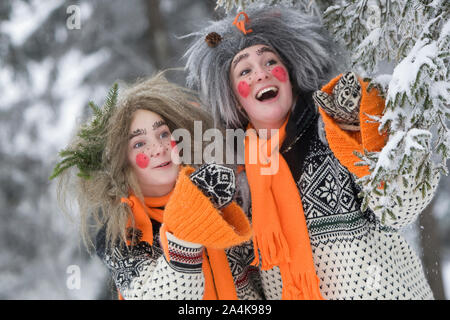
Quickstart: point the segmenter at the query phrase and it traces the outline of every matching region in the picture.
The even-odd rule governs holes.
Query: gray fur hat
[[[211,108],[215,121],[219,121],[232,128],[244,128],[248,121],[245,114],[237,108],[238,104],[237,100],[231,89],[229,76],[230,66],[235,55],[242,50],[253,45],[263,44],[275,49],[285,65],[288,69],[294,92],[304,92],[318,90],[335,72],[337,48],[335,44],[322,28],[318,18],[307,15],[292,8],[277,6],[266,7],[259,5],[253,5],[244,10],[250,20],[245,26],[247,30],[252,29],[251,33],[245,34],[233,25],[236,15],[230,15],[219,21],[213,21],[201,31],[186,36],[195,38],[185,54],[187,75],[187,86],[199,91],[200,97],[208,108]],[[214,43],[208,43],[205,39],[212,36]]]

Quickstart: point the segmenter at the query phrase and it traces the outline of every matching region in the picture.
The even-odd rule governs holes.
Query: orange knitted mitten
[[[210,248],[221,249],[227,248],[249,240],[251,236],[251,228],[248,220],[245,214],[239,206],[233,202],[220,211],[216,209],[207,196],[191,181],[189,177],[195,170],[191,167],[187,166],[181,169],[174,189],[171,197],[165,208],[164,213],[163,222],[166,230],[172,233],[175,237],[189,242],[198,243]]]
[[[359,113],[360,123],[360,132],[355,133],[342,129],[335,120],[320,107],[319,110],[325,125],[326,137],[330,147],[337,159],[351,172],[360,178],[370,173],[368,166],[356,166],[355,163],[362,161],[352,152],[357,151],[362,154],[366,150],[374,152],[379,151],[384,147],[387,136],[386,134],[381,135],[378,131],[379,123],[372,121],[368,115],[381,116],[384,109],[385,101],[379,94],[378,90],[373,87],[370,91],[366,91],[369,84],[367,81],[361,81],[361,97]],[[335,86],[341,77],[341,74],[326,84],[321,90],[329,95],[331,95]]]

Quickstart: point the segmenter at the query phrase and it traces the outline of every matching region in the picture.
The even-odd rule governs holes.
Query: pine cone
[[[205,41],[206,41],[209,47],[213,48],[215,47],[221,42],[222,38],[219,34],[215,32],[211,32],[205,37]]]

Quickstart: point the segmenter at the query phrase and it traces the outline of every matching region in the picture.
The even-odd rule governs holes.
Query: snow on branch
[[[254,3],[257,3],[261,5],[269,5],[267,6],[278,4],[288,7],[292,7],[303,11],[311,14],[319,16],[320,14],[318,7],[315,0],[216,0],[216,10],[219,8],[224,8],[227,13],[231,11],[235,8],[239,11],[240,10],[245,10],[246,7]]]
[[[379,131],[388,133],[389,140],[381,152],[358,154],[361,159],[360,165],[368,165],[372,174],[357,181],[362,187],[363,204],[367,202],[370,194],[381,193],[389,205],[401,204],[397,192],[396,184],[407,174],[413,174],[416,188],[421,188],[423,195],[430,186],[433,170],[440,169],[443,174],[448,174],[446,163],[449,157],[450,138],[447,121],[450,117],[450,85],[449,81],[450,35],[450,4],[445,0],[425,1],[413,1],[401,0],[378,3],[373,1],[344,1],[342,5],[330,7],[324,14],[325,22],[336,38],[342,38],[346,46],[352,53],[352,64],[372,77],[370,88],[375,86],[386,99],[386,105],[382,118],[371,118],[380,123]],[[396,65],[391,75],[377,75],[380,67],[387,62],[392,62]],[[384,218],[390,207],[381,208]]]

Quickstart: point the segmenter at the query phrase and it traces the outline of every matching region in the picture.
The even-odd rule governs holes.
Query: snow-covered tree
[[[399,201],[394,181],[398,181],[404,173],[414,171],[417,186],[424,194],[429,187],[432,170],[440,170],[447,175],[446,161],[449,157],[450,137],[446,121],[450,116],[450,85],[449,81],[450,35],[450,3],[444,0],[428,1],[345,1],[340,5],[329,7],[323,15],[328,27],[338,39],[342,39],[351,53],[352,65],[366,75],[373,78],[372,83],[377,85],[386,98],[386,105],[382,118],[372,118],[380,123],[380,132],[387,131],[390,140],[380,153],[366,153],[360,156],[363,164],[369,165],[372,174],[360,180],[365,196],[373,192],[380,192],[385,196],[386,204],[382,209],[385,213],[391,213],[390,208]],[[391,74],[383,74],[382,70],[386,63],[391,63],[395,66]],[[381,182],[385,183],[383,190],[377,189]]]
[[[250,4],[255,3],[255,2],[267,5],[280,4],[285,6],[303,10],[305,12],[321,17],[322,11],[331,5],[335,1],[329,0],[312,0],[314,1],[306,0],[216,0],[217,5],[216,9],[220,8],[224,8],[226,12],[230,12],[234,8],[243,9]]]

